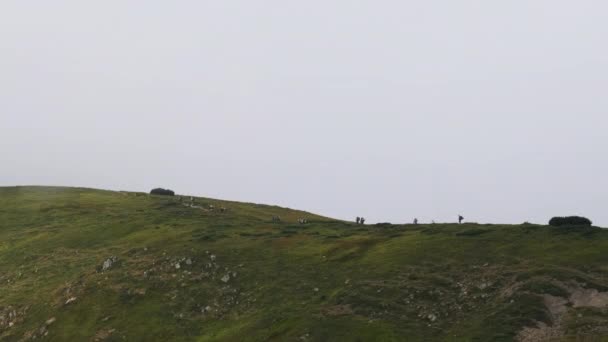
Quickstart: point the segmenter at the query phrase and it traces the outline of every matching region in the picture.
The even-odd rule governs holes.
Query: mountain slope
[[[92,340],[162,341],[171,340],[202,341],[293,341],[514,340],[537,340],[548,337],[568,339],[586,335],[608,340],[608,232],[597,228],[577,229],[527,225],[518,226],[463,224],[361,226],[279,207],[196,198],[192,204],[189,197],[167,197],[76,188],[12,187],[0,189],[0,339],[10,341],[45,338],[53,341]],[[298,218],[308,218],[309,224],[297,224]],[[272,223],[272,216],[281,216],[282,222]]]

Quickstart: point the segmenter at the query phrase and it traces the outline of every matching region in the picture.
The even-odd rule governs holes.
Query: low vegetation
[[[42,339],[57,341],[430,341],[547,340],[608,339],[608,232],[598,228],[566,230],[557,227],[534,225],[420,224],[357,225],[286,208],[201,198],[184,200],[179,196],[164,196],[74,188],[12,187],[0,189],[0,340],[19,341]],[[281,216],[281,222],[272,222],[272,216]],[[308,219],[308,224],[298,224],[300,218]]]

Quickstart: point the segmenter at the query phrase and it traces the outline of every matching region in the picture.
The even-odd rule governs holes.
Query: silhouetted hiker
[[[464,217],[460,215],[459,215],[458,219],[460,225],[464,219]]]
[[[361,217],[356,217],[356,224],[360,224],[361,219],[359,218]]]
[[[418,224],[418,220],[416,217],[413,222],[415,226],[416,225]]]
[[[360,220],[360,224],[364,225],[365,221],[365,218],[361,217]]]

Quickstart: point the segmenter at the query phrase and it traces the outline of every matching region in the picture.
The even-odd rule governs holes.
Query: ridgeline
[[[594,227],[553,227],[537,225],[422,224],[416,225],[358,225],[276,206],[232,202],[186,196],[166,196],[76,188],[40,187],[0,187],[0,340],[99,341],[455,341],[574,339],[586,337],[608,341],[608,231]]]

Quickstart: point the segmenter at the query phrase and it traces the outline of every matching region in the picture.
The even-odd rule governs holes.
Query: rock
[[[315,286],[314,291],[315,292],[319,292],[319,288],[316,288]]]
[[[175,266],[176,269],[180,269],[181,267],[180,263],[176,263]]]
[[[437,318],[437,316],[433,314],[429,314],[427,317],[431,322],[435,322]]]
[[[224,275],[221,279],[222,282],[226,283],[230,280],[230,276],[231,275],[228,274]]]
[[[57,318],[53,317],[49,319],[44,323],[48,326],[52,325],[56,320],[56,319]]]
[[[481,290],[483,290],[492,286],[493,285],[489,282],[483,282],[478,285],[478,288]]]
[[[44,336],[46,336],[48,333],[47,327],[46,326],[42,326],[38,331],[39,335]]]
[[[110,269],[117,260],[117,257],[113,256],[104,261],[102,267],[102,271],[106,271],[106,270]]]
[[[193,261],[192,263],[192,260],[189,258],[185,260],[185,263],[188,265],[192,265]]]
[[[72,297],[68,299],[65,303],[65,305],[67,305],[76,301],[77,299],[76,297]]]
[[[347,279],[344,284],[347,285],[350,283],[350,279]]]
[[[213,254],[211,254],[210,257],[211,260],[214,261],[216,260],[216,256]]]

